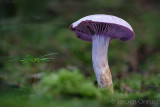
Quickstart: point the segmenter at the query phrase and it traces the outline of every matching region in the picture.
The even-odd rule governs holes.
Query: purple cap
[[[92,36],[96,35],[100,35],[108,37],[112,39],[119,39],[123,41],[125,41],[133,39],[134,37],[135,36],[132,28],[127,22],[122,19],[115,16],[109,15],[98,14],[96,15],[92,15],[84,17],[77,21],[72,24],[71,23],[70,29],[75,32],[76,36],[81,39],[87,41],[92,41]]]

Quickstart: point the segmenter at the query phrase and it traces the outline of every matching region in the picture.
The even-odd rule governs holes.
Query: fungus
[[[132,28],[127,22],[120,18],[115,16],[109,15],[99,14],[95,14],[97,15],[92,15],[84,17],[80,19],[72,24],[71,23],[70,29],[75,32],[76,36],[81,39],[85,41],[92,41],[92,60],[94,71],[95,72],[99,88],[100,87],[109,87],[112,92],[113,92],[113,87],[112,78],[109,67],[108,62],[108,48],[111,40],[114,39],[119,39],[123,41],[125,41],[133,39],[134,37],[135,36]]]

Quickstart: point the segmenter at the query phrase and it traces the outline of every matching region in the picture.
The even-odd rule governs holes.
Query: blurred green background
[[[70,107],[71,105],[78,106],[106,106],[107,104],[112,105],[119,105],[119,104],[111,102],[111,98],[122,99],[121,96],[125,96],[123,99],[147,99],[145,100],[154,99],[160,100],[160,41],[160,1],[158,0],[0,0],[0,94],[0,104],[7,107],[20,105],[33,106],[52,106],[61,107],[66,106]],[[96,80],[92,65],[92,58],[91,54],[92,50],[92,43],[79,40],[69,28],[70,24],[85,16],[94,14],[106,14],[118,16],[125,20],[132,26],[135,33],[135,37],[132,41],[123,42],[119,40],[112,40],[110,44],[108,56],[110,68],[112,73],[115,92],[114,95],[107,94],[97,87]],[[42,66],[38,66],[37,71],[38,85],[37,92],[33,92],[32,84],[34,79],[34,64],[30,63],[23,64],[20,62],[11,62],[10,59],[23,58],[29,54],[38,57],[50,53],[60,53],[52,56],[56,59],[42,64]],[[144,105],[153,106],[158,106],[158,104],[148,104],[144,103]],[[133,104],[127,103],[128,106],[141,105],[137,103]],[[47,102],[41,103],[42,99]],[[77,72],[74,74],[69,72]],[[66,87],[70,84],[70,88]],[[59,79],[53,79],[55,78],[61,78]],[[47,89],[43,87],[49,87]]]

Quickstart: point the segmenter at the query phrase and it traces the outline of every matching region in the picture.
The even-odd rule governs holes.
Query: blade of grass
[[[44,58],[44,57],[56,54],[60,54],[58,53],[50,53],[45,55],[41,57],[38,58]]]

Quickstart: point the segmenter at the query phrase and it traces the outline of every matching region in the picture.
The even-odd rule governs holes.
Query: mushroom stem
[[[94,71],[95,72],[99,88],[100,87],[109,87],[112,93],[113,91],[112,77],[111,75],[108,63],[108,50],[110,38],[102,35],[94,35],[92,38],[92,59]]]

